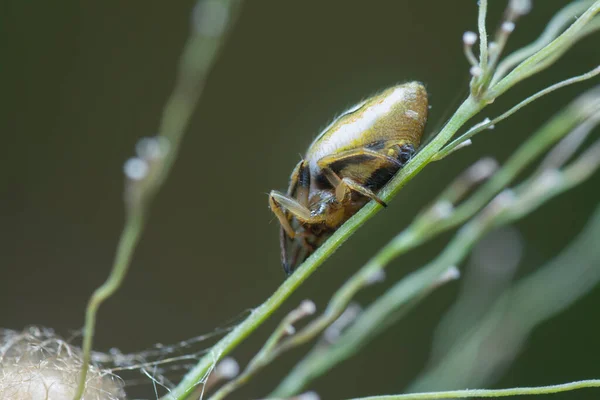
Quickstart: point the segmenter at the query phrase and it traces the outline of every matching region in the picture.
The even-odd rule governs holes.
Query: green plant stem
[[[488,68],[488,50],[489,52],[488,43],[487,32],[486,27],[487,5],[487,0],[479,0],[478,27],[479,31],[480,47],[480,52],[479,57],[480,63],[479,65],[482,71],[486,71]]]
[[[239,2],[232,0],[222,0],[220,4],[230,13],[229,24],[226,23],[220,34],[205,35],[199,33],[196,25],[187,42],[180,60],[178,78],[174,91],[165,106],[162,117],[158,137],[168,142],[168,150],[157,166],[157,174],[148,179],[152,181],[140,186],[139,201],[128,204],[124,227],[119,241],[116,256],[109,277],[100,287],[96,289],[89,300],[86,312],[82,351],[83,364],[74,400],[80,400],[84,392],[87,373],[89,368],[97,311],[101,304],[121,286],[142,233],[148,209],[154,197],[167,177],[177,156],[179,145],[187,127],[190,118],[202,93],[208,73],[224,40],[228,27],[234,19],[236,8]]]
[[[600,379],[592,379],[572,382],[563,384],[537,387],[524,387],[505,389],[473,389],[411,394],[393,395],[374,396],[352,399],[355,400],[429,400],[455,398],[500,397],[530,395],[553,394],[587,388],[593,388],[600,387]]]
[[[578,1],[570,3],[562,9],[551,19],[543,32],[538,39],[526,46],[506,56],[503,61],[499,63],[491,82],[492,87],[501,79],[515,66],[541,49],[557,37],[566,26],[568,26],[577,15],[586,11],[594,0],[587,0],[585,1]]]
[[[297,345],[314,336],[340,315],[356,293],[365,285],[365,281],[376,271],[383,268],[395,258],[440,233],[462,223],[474,215],[542,153],[589,117],[589,113],[599,113],[598,107],[582,112],[580,103],[593,103],[590,99],[596,95],[594,91],[583,95],[541,128],[524,143],[496,174],[459,207],[454,212],[449,218],[441,221],[429,218],[426,212],[376,254],[371,260],[347,281],[334,295],[325,313],[306,327],[302,332],[289,340]],[[467,253],[453,250],[458,247],[466,251],[488,230],[489,220],[484,225],[475,220],[470,222],[461,229],[462,235],[450,244],[442,255],[449,251],[452,256],[423,268],[406,278],[408,287],[417,290],[423,290],[434,282],[434,278],[443,273],[443,269],[450,265],[457,265]],[[346,348],[337,354],[321,353],[319,357],[313,357],[313,364],[308,367],[302,366],[300,370],[293,370],[290,374],[274,392],[274,396],[290,396],[299,392],[309,380],[317,376],[348,355],[350,349]],[[564,182],[563,190],[581,181],[574,179]],[[553,196],[559,192],[552,191]],[[508,221],[505,216],[504,223]]]
[[[517,202],[507,209],[496,212],[484,212],[463,227],[453,240],[438,258],[428,266],[416,272],[415,284],[422,286],[431,285],[446,265],[456,264],[464,258],[473,244],[484,234],[492,228],[513,222],[528,213],[522,211],[523,205]],[[539,206],[555,196],[567,190],[589,176],[598,166],[598,159],[593,169],[580,180],[576,182],[569,182],[565,180],[563,185],[559,185],[556,189],[541,193],[533,191],[535,196],[524,196],[524,201],[528,203],[526,209],[530,210]],[[588,238],[594,236],[599,226],[598,221],[600,217],[600,207],[585,230],[581,235]],[[580,247],[587,243],[589,252],[589,241],[576,242],[574,246],[578,254],[582,251]],[[597,259],[597,248],[590,249],[595,254],[590,256],[590,260]],[[535,392],[533,391],[541,388],[528,388],[533,392],[529,394],[538,394],[549,393],[543,391]],[[564,297],[565,301],[572,301],[573,296],[565,293]],[[513,392],[518,389],[506,389],[504,393],[525,394]],[[396,397],[383,395],[382,399],[391,399]],[[400,399],[408,398],[413,395],[401,395]],[[465,397],[486,397],[480,394]],[[522,286],[527,290],[528,281]],[[377,399],[381,398],[376,396],[366,399]],[[419,396],[425,394],[415,394],[415,399]],[[589,265],[594,265],[595,261],[591,261]],[[491,394],[487,397],[499,397]],[[346,352],[354,350],[346,348]],[[523,295],[523,289],[518,293]],[[548,310],[543,310],[547,316]],[[568,258],[569,254],[563,256]],[[530,189],[525,186],[525,190]],[[322,362],[326,359],[322,358]]]
[[[331,324],[344,310],[355,294],[366,285],[371,275],[388,264],[391,260],[430,238],[434,235],[459,224],[467,219],[480,209],[500,190],[504,187],[521,171],[532,161],[536,154],[540,154],[564,135],[585,117],[577,107],[572,106],[554,118],[538,133],[529,139],[501,171],[497,173],[493,179],[483,186],[475,197],[476,201],[467,201],[467,206],[458,207],[456,215],[441,223],[416,223],[396,238],[350,279],[336,292],[323,315],[313,321],[305,328],[274,349],[264,357],[261,367],[267,364],[285,351],[309,341]],[[287,283],[300,273],[296,272],[280,288],[274,295],[279,295],[282,289],[288,290]],[[225,339],[235,333],[240,327],[246,324],[247,319],[229,335]],[[282,303],[291,292],[276,300]],[[273,297],[267,301],[267,307],[272,307],[269,303]],[[304,272],[305,264],[298,270]],[[426,275],[429,280],[433,275]],[[269,316],[260,315],[262,319]],[[295,281],[297,286],[302,282]],[[306,261],[311,262],[313,256]],[[347,223],[340,229],[345,229]],[[214,346],[211,352],[216,351]],[[433,274],[441,272],[436,270]],[[245,329],[256,328],[252,326]],[[315,263],[314,268],[319,266]]]
[[[219,359],[230,352],[268,318],[297,288],[304,281],[353,233],[363,224],[377,213],[381,207],[375,202],[370,202],[344,224],[276,290],[272,296],[252,312],[250,316],[216,344],[211,349],[169,394],[165,395],[162,399],[177,400],[185,400],[197,384],[201,383],[206,374]],[[529,63],[529,59],[522,63],[498,84],[500,89],[491,94],[483,92],[485,99],[482,101],[470,96],[462,103],[438,135],[429,143],[405,166],[398,173],[378,195],[383,201],[390,202],[397,192],[419,172],[432,161],[437,152],[447,143],[462,126],[498,96],[522,80],[531,75],[530,70],[543,58],[553,51],[559,51],[564,47],[570,47],[576,34],[591,18],[598,9],[589,10],[559,37],[530,58],[535,62]],[[593,5],[600,7],[600,0]]]
[[[270,362],[270,355],[273,350],[284,337],[290,334],[290,329],[293,329],[293,324],[299,320],[314,313],[314,304],[310,301],[309,310],[302,304],[296,309],[289,313],[278,326],[257,354],[255,355],[241,374],[225,384],[212,395],[209,400],[219,400],[223,399],[235,390],[244,384],[266,365]]]
[[[370,202],[344,224],[276,290],[274,294],[251,313],[249,317],[216,344],[212,348],[169,394],[165,395],[162,399],[171,399],[184,400],[193,390],[194,386],[201,382],[203,378],[214,363],[233,349],[268,318],[343,242],[364,223],[375,215],[382,208],[375,202]],[[422,169],[431,162],[432,157],[447,143],[457,130],[485,106],[469,97],[458,109],[439,134],[412,159],[392,180],[379,194],[384,201],[389,202],[398,191]]]
[[[366,342],[365,338],[374,335],[397,319],[400,315],[390,318],[390,314],[402,306],[402,316],[413,308],[433,290],[442,284],[451,280],[442,278],[445,272],[439,276],[438,282],[428,286],[421,286],[413,284],[414,279],[418,279],[418,273],[412,274],[405,278],[390,289],[377,301],[381,304],[374,312],[371,305],[367,311],[362,312],[352,324],[334,344],[318,344],[295,366],[278,386],[268,397],[281,398],[287,398],[300,392],[311,381],[327,372],[332,366],[348,358],[359,350]],[[386,318],[380,318],[383,314]]]
[[[474,326],[470,326],[461,337],[456,340],[444,358],[431,367],[408,388],[409,392],[487,385],[492,377],[497,375],[498,367],[506,368],[508,362],[515,356],[534,328],[544,321],[563,311],[590,291],[600,280],[600,249],[597,245],[597,239],[600,234],[600,207],[597,208],[584,228],[561,253],[543,266],[508,289],[496,300],[488,312]],[[486,343],[497,343],[502,342],[501,351],[482,353],[481,349],[486,347]]]
[[[125,225],[120,238],[113,267],[109,276],[105,283],[96,289],[89,300],[86,311],[85,326],[82,349],[83,357],[82,369],[75,399],[79,399],[82,395],[85,389],[86,378],[91,360],[91,352],[97,311],[102,302],[112,295],[119,287],[125,276],[133,254],[133,250],[139,241],[141,233],[145,222],[144,213],[139,210],[135,210],[127,215]]]
[[[583,121],[590,117],[590,113],[597,112],[597,109],[593,111],[583,110],[581,104],[595,94],[584,94],[565,109],[555,116],[513,153],[501,169],[472,196],[457,208],[450,219],[441,223],[443,225],[450,223],[454,224],[456,220],[465,221],[473,214],[473,210],[478,210],[486,204],[500,190],[510,184],[520,172],[554,144]]]
[[[479,132],[483,131],[509,117],[524,107],[536,100],[554,91],[564,87],[590,79],[600,74],[600,66],[584,74],[570,78],[552,85],[530,96],[499,116],[487,122],[478,124],[454,140],[446,146],[436,155],[435,159],[436,161],[444,158],[450,154],[465,141],[469,139]]]
[[[398,283],[364,312],[359,318],[339,339],[336,343],[325,349],[321,348],[312,352],[294,368],[279,386],[269,397],[286,398],[299,392],[311,380],[329,370],[332,366],[354,354],[374,333],[378,326],[386,323],[392,312],[418,294],[433,286],[448,265],[458,265],[469,252],[471,248],[486,232],[495,227],[513,222],[527,213],[521,211],[522,204],[516,203],[505,212],[483,212],[463,227],[439,257],[431,263],[413,273]],[[529,203],[528,210],[539,206],[555,196],[582,182],[597,168],[598,160],[593,168],[588,168],[586,175],[573,182],[568,179],[564,180],[564,184],[545,193],[537,193],[534,198],[525,198]],[[587,245],[588,252],[593,251],[594,255],[590,255],[590,261],[597,257],[597,249],[590,246],[589,240],[576,240],[573,249],[562,257],[570,258],[573,252],[581,254],[583,244]],[[583,239],[593,237],[600,226],[600,207],[592,221],[580,235]],[[564,301],[572,301],[572,297],[567,294]],[[558,264],[564,264],[562,258]],[[530,279],[522,286],[526,287]],[[524,185],[524,191],[529,189]]]
[[[522,62],[496,84],[491,87],[484,97],[490,102],[513,86],[525,79],[551,65],[573,45],[580,37],[580,33],[600,10],[600,0],[596,0],[583,14],[560,35],[551,42]]]
[[[212,21],[197,21],[192,25],[190,35],[184,47],[178,67],[177,80],[172,93],[165,105],[158,131],[160,136],[168,139],[171,150],[164,161],[165,167],[160,183],[166,178],[177,155],[177,150],[204,89],[207,79],[217,57],[226,40],[231,28],[235,23],[242,4],[242,0],[220,0],[216,3],[223,9],[214,11],[227,13],[225,21],[220,29],[212,28],[207,32],[202,30]],[[197,0],[196,7],[204,3],[208,3],[208,0]],[[209,10],[203,8],[202,13],[207,15]],[[202,16],[194,15],[195,19]]]

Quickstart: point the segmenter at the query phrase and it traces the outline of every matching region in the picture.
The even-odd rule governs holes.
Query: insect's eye
[[[411,158],[414,154],[415,152],[414,148],[412,144],[404,144],[400,149],[400,151],[398,155],[398,159],[402,164],[403,165],[407,163]]]
[[[410,153],[412,152],[402,151],[401,151],[398,157],[400,162],[403,164],[407,163],[410,159],[412,154]]]

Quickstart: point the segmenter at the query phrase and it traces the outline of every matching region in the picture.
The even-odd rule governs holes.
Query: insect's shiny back
[[[408,143],[412,143],[415,148],[419,145],[421,136],[427,119],[428,103],[426,89],[418,82],[411,82],[389,88],[347,110],[321,132],[309,147],[306,154],[306,159],[315,173],[318,168],[317,161],[324,156],[364,146],[384,147],[386,142],[393,141],[404,141]]]
[[[413,155],[420,142],[427,118],[428,106],[427,94],[423,85],[417,82],[411,82],[389,88],[347,110],[321,132],[308,148],[305,158],[300,161],[292,173],[287,195],[273,190],[269,197],[270,206],[281,224],[280,240],[282,261],[285,271],[289,274],[319,247],[336,230],[371,199],[386,205],[376,194]]]

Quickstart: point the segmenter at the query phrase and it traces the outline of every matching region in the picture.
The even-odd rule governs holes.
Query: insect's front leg
[[[271,209],[278,219],[282,227],[291,239],[295,238],[296,234],[290,223],[286,210],[293,214],[298,220],[305,220],[310,217],[310,212],[308,209],[308,198],[310,182],[310,173],[308,165],[305,160],[301,160],[294,169],[291,175],[287,196],[277,191],[272,191],[269,196],[269,203]]]
[[[322,213],[313,214],[307,207],[296,200],[282,193],[275,191],[271,191],[269,198],[270,207],[278,219],[282,227],[291,239],[296,238],[296,233],[292,227],[286,213],[286,211],[293,215],[301,224],[316,224],[324,222],[326,219],[326,215]]]

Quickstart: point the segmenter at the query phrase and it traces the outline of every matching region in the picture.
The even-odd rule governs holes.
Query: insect
[[[387,206],[376,194],[410,159],[419,145],[427,119],[428,107],[427,93],[423,85],[417,82],[410,82],[389,88],[347,110],[319,134],[309,147],[304,157],[293,170],[287,194],[272,190],[269,196],[269,206],[281,224],[280,233],[281,259],[285,272],[289,275],[346,221],[372,199],[382,205]]]

